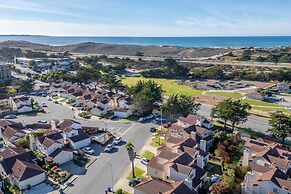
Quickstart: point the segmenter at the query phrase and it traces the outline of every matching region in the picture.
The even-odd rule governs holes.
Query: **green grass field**
[[[134,167],[135,175],[135,177],[141,178],[145,178],[144,177],[143,175],[145,174],[145,171],[137,167]],[[132,180],[133,179],[132,174],[132,172],[130,172],[129,176],[127,178],[128,180]]]
[[[246,99],[242,101],[248,103],[252,106],[259,106],[274,107],[281,107],[279,104],[266,102],[255,100]]]
[[[173,79],[168,79],[152,78],[146,79],[148,78],[136,77],[128,77],[124,79],[123,78],[122,83],[126,85],[131,86],[137,83],[139,79],[140,80],[153,80],[159,84],[161,84],[165,93],[166,96],[169,96],[173,94],[183,94],[193,96],[197,96],[201,95],[203,91],[201,90],[195,90],[189,87],[190,86],[179,85],[175,82],[177,81]]]
[[[151,160],[155,155],[155,154],[149,151],[145,151],[142,156],[142,158],[148,158],[146,159]]]
[[[232,98],[235,99],[239,99],[243,97],[243,95],[239,93],[235,92],[206,92],[206,94],[215,95],[226,97]]]

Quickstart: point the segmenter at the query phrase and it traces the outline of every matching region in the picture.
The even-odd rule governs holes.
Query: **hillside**
[[[128,55],[132,56],[136,55],[136,52],[142,52],[146,56],[174,57],[185,58],[208,57],[233,50],[229,48],[214,48],[194,47],[190,48],[173,46],[150,46],[128,45],[106,44],[88,42],[84,43],[67,45],[57,46],[46,45],[42,44],[38,44],[24,41],[5,41],[0,43],[0,48],[3,47],[19,48],[27,50],[43,51],[58,52],[62,52],[69,51],[67,52],[86,54],[88,53],[93,54],[118,55]]]

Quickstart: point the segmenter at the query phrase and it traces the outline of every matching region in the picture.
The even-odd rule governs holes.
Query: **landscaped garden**
[[[145,171],[137,167],[134,167],[135,177],[138,178],[144,178]],[[133,179],[132,172],[130,172],[129,176],[127,178],[128,180],[132,180]]]
[[[145,151],[142,156],[141,158],[145,158],[149,160],[151,160],[155,155],[155,154],[149,151]]]

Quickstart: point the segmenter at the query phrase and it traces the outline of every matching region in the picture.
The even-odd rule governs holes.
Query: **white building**
[[[19,113],[31,112],[33,110],[32,106],[32,102],[30,97],[13,97],[15,98],[10,97],[10,103],[12,107],[12,109],[18,112]]]

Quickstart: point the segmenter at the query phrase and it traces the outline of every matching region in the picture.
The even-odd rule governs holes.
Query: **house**
[[[32,102],[30,97],[26,97],[25,96],[21,97],[13,97],[15,98],[10,97],[10,102],[13,110],[17,111],[19,113],[31,112],[33,110],[32,106]]]
[[[152,177],[169,182],[176,181],[185,181],[185,184],[191,189],[198,191],[206,180],[207,174],[203,167],[208,163],[209,155],[206,151],[206,143],[202,139],[202,144],[197,145],[199,144],[191,138],[185,139],[172,136],[168,139],[166,144],[158,149],[157,155],[148,163],[147,168],[147,174]]]
[[[290,93],[291,91],[291,83],[289,82],[279,82],[278,84],[277,82],[276,90],[280,93]]]
[[[260,100],[261,101],[265,100],[266,97],[267,96],[259,92],[255,91],[254,92],[250,92],[246,94],[246,97],[249,99],[256,100]]]
[[[39,151],[48,157],[52,159],[53,163],[58,164],[62,164],[67,162],[73,160],[73,153],[70,149],[64,148],[64,139],[61,133],[59,132],[52,131],[51,133],[47,134],[44,136],[37,139],[34,139],[33,135],[30,136],[30,149],[34,151],[34,150],[38,150]]]
[[[242,194],[257,193],[272,193],[289,194],[291,191],[291,181],[288,176],[288,175],[283,172],[275,167],[270,169],[269,167],[258,165],[254,165],[251,171],[246,174],[244,182],[242,184]]]
[[[145,179],[140,183],[134,187],[134,194],[195,194],[198,193],[188,187],[183,181],[175,182],[171,183],[156,179],[152,178],[148,178],[150,179]]]
[[[0,123],[1,132],[0,130],[1,136],[1,140],[3,138],[5,144],[9,145],[14,146],[17,140],[22,139],[24,136],[25,138],[24,126],[20,123],[16,123],[12,121],[1,120],[0,122],[1,124]]]
[[[80,123],[70,119],[65,119],[59,123],[56,130],[59,129],[63,134],[65,141],[69,142],[70,146],[74,149],[77,149],[88,146],[91,142],[91,138],[82,130],[82,127]]]
[[[291,167],[291,152],[282,147],[280,144],[274,142],[264,141],[259,139],[257,140],[248,138],[245,144],[245,149],[243,153],[243,160],[242,165],[251,167],[252,170],[246,174],[245,179],[241,186],[242,188],[242,193],[284,193],[288,194],[291,193],[290,167]]]
[[[177,123],[176,124],[180,126],[187,127],[194,125],[207,128],[207,129],[211,129],[213,126],[213,124],[203,117],[199,115],[196,115],[191,114],[187,115],[187,117],[180,117],[177,119]]]
[[[10,183],[17,186],[22,190],[27,188],[38,184],[41,183],[46,180],[46,178],[45,171],[37,165],[34,163],[35,158],[32,152],[32,151],[27,152],[22,148],[11,148],[7,147],[3,152],[0,152],[0,172],[2,176],[7,178]]]
[[[5,64],[0,62],[0,81],[4,81],[11,80],[13,78],[12,75],[11,71],[9,67],[9,65]]]
[[[245,148],[243,154],[243,160],[242,165],[245,166],[250,166],[250,167],[255,164],[257,164],[262,166],[273,167],[271,168],[276,167],[285,173],[287,173],[291,166],[291,152],[282,147],[280,144],[273,142],[265,142],[261,140],[249,139],[248,138],[245,144]]]
[[[92,108],[90,112],[91,112],[92,115],[97,116],[103,116],[107,114],[108,113],[107,110],[100,106],[98,106],[93,108]]]
[[[126,118],[130,116],[131,114],[132,116],[132,110],[130,109],[123,108],[119,108],[114,110],[114,115],[120,118]]]

